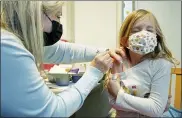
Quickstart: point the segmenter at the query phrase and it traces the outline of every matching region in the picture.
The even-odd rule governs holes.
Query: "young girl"
[[[135,11],[128,15],[128,16],[123,23],[120,30],[120,46],[124,49],[126,53],[127,59],[123,59],[124,64],[115,63],[113,67],[110,72],[110,74],[107,79],[108,81],[107,87],[109,94],[109,99],[112,106],[116,111],[116,117],[139,117],[144,116],[155,117],[159,117],[163,114],[168,98],[168,94],[170,78],[170,72],[172,65],[178,64],[177,60],[174,59],[170,51],[167,47],[165,43],[165,39],[160,27],[154,15],[148,11],[141,9]]]

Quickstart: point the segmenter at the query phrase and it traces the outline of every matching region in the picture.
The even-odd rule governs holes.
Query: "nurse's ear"
[[[52,31],[52,23],[47,16],[43,13],[42,14],[42,21],[43,27],[43,31],[49,33]]]

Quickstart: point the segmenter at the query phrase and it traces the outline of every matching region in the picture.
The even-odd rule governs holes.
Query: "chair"
[[[172,75],[176,75],[175,85],[175,89],[174,102],[174,106],[170,106],[169,109],[169,115],[170,113],[171,117],[175,118],[173,117],[182,117],[182,85],[181,87],[182,83],[182,69],[180,68],[172,68],[171,71],[171,77],[170,86],[169,93],[171,96],[172,81]]]
[[[179,110],[171,106],[170,106],[169,110],[168,110],[171,117],[173,118],[178,117],[182,117],[182,110]]]

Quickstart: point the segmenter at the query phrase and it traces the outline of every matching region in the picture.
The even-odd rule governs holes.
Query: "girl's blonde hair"
[[[130,59],[129,52],[127,48],[126,47],[127,41],[131,32],[132,27],[133,27],[135,22],[140,19],[144,18],[149,17],[153,24],[155,29],[156,29],[157,39],[158,44],[157,45],[154,51],[144,56],[144,58],[150,58],[154,59],[159,58],[164,58],[169,61],[175,65],[178,65],[179,63],[179,61],[178,61],[173,57],[171,52],[166,45],[165,38],[160,27],[158,22],[156,18],[152,13],[148,11],[143,9],[139,9],[139,10],[134,11],[128,15],[122,24],[122,25],[120,29],[119,35],[120,43],[120,47],[124,47],[124,48],[129,59]]]
[[[0,19],[1,24],[1,28],[6,30],[12,33],[20,39],[27,50],[28,50],[34,55],[37,66],[38,68],[43,61],[42,57],[43,55],[43,42],[44,44],[43,35],[43,31],[42,14],[43,12],[47,12],[50,14],[54,14],[60,10],[61,10],[62,4],[64,2],[54,1],[49,2],[33,1],[1,1],[1,21]]]

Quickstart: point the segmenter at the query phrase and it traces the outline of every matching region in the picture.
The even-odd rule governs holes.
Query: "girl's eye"
[[[131,33],[136,33],[140,31],[140,28],[132,28]]]
[[[136,33],[140,31],[141,30],[132,30],[132,33]]]
[[[152,33],[154,32],[154,29],[152,28],[147,28],[147,32],[148,31]]]
[[[146,30],[152,33],[155,31],[152,30]]]

